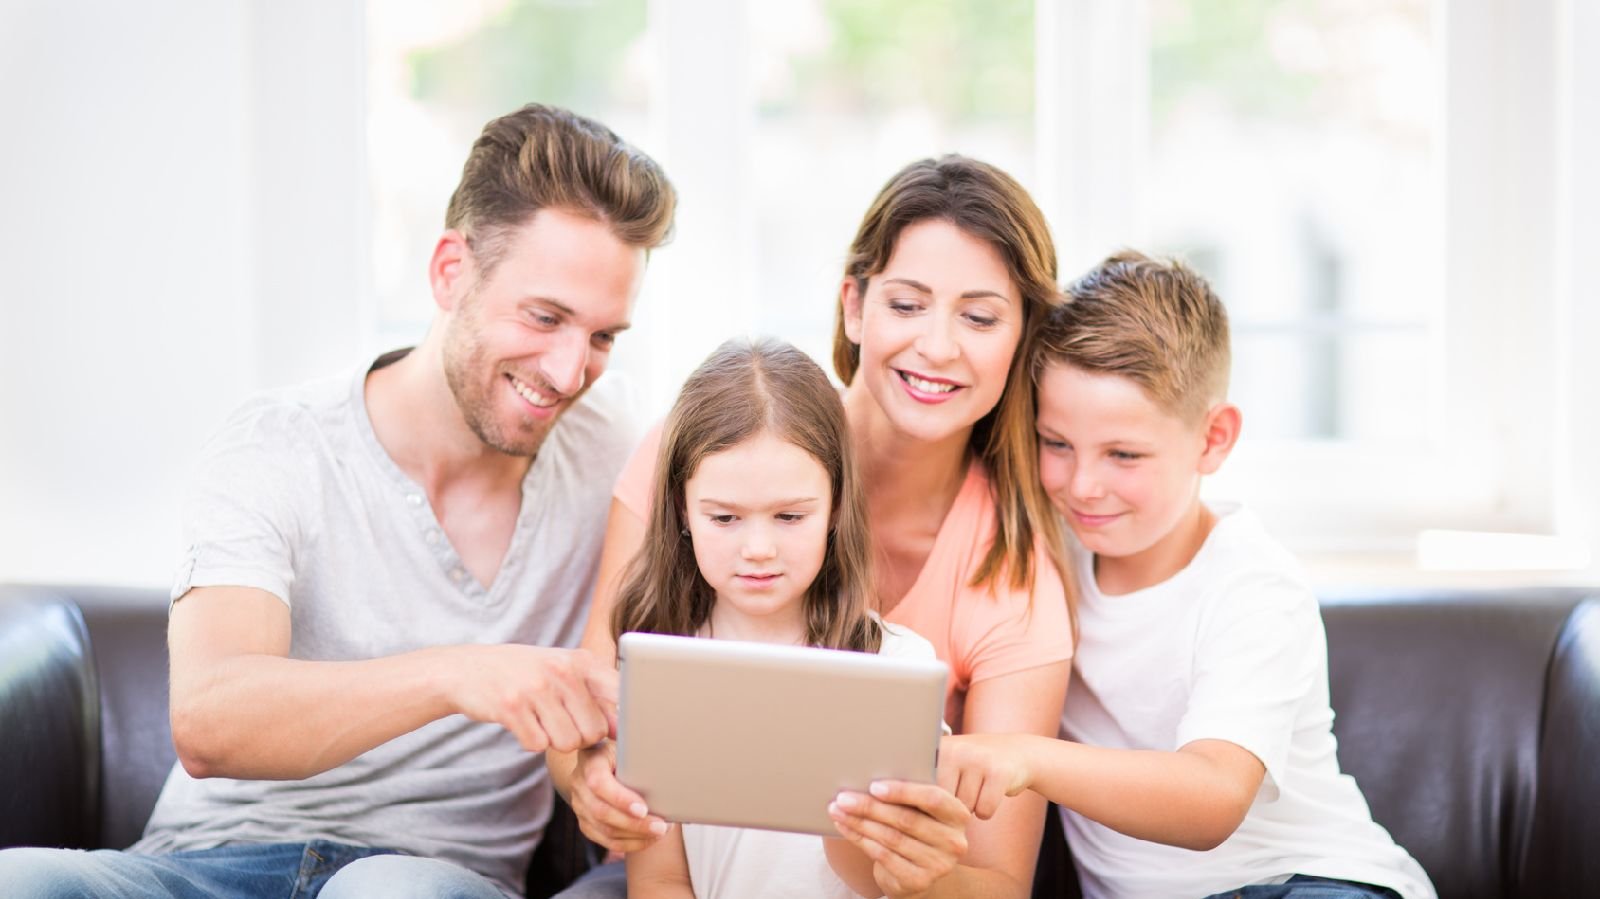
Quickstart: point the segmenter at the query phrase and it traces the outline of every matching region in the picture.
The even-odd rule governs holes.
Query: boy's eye
[[[1058,452],[1071,449],[1065,441],[1054,439],[1039,433],[1040,445],[1049,450]]]
[[[1143,458],[1143,454],[1117,450],[1113,450],[1108,454],[1117,461],[1128,462],[1136,461]]]

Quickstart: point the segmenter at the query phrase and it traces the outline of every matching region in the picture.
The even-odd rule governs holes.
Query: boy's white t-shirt
[[[683,824],[683,840],[695,899],[860,899],[834,872],[826,859],[821,836],[713,825]],[[936,653],[931,643],[911,630],[898,625],[881,622],[884,629],[879,655],[907,658],[936,659]]]
[[[1255,516],[1233,504],[1208,504],[1219,520],[1189,566],[1159,585],[1119,596],[1102,596],[1095,581],[1093,556],[1068,537],[1080,588],[1080,639],[1062,721],[1063,738],[1104,747],[1172,751],[1198,739],[1223,739],[1247,749],[1265,765],[1266,777],[1242,824],[1221,846],[1202,852],[1136,839],[1064,809],[1061,817],[1087,899],[1169,899],[1176,896],[1201,896],[1258,883],[1279,883],[1295,873],[1389,886],[1407,899],[1435,899],[1434,889],[1422,868],[1374,820],[1354,779],[1339,772],[1329,696],[1326,639],[1317,601],[1296,560],[1267,534]]]

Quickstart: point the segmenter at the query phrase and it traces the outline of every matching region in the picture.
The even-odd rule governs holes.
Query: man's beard
[[[450,322],[443,345],[443,364],[447,383],[467,425],[484,444],[501,453],[513,456],[534,457],[561,412],[551,419],[542,421],[529,417],[510,428],[503,426],[496,414],[496,381],[505,381],[505,373],[496,371],[487,383],[483,379],[492,365],[487,361],[479,335],[479,323],[473,309],[464,308],[461,315]],[[530,386],[548,395],[560,395],[541,378],[518,377]],[[569,404],[583,394],[581,389],[576,395],[563,398],[562,403]]]

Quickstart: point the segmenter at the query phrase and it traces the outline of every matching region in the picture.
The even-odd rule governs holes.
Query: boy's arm
[[[690,878],[682,829],[680,825],[671,827],[666,834],[647,847],[628,853],[625,862],[627,881],[627,895],[636,899],[695,899]]]
[[[1267,771],[1255,754],[1224,740],[1196,740],[1173,752],[1101,748],[1053,738],[1016,734],[975,734],[944,738],[940,755],[940,780],[981,817],[993,813],[1003,798],[1031,789],[1053,802],[1132,837],[1200,851],[1212,849],[1228,838],[1245,818]]]

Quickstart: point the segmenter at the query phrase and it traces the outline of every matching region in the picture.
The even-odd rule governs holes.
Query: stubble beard
[[[443,364],[446,381],[467,426],[489,448],[506,455],[530,458],[535,456],[560,414],[545,422],[524,416],[511,434],[496,417],[495,391],[504,377],[488,360],[481,337],[481,324],[476,313],[476,297],[467,297],[460,314],[449,322],[443,346]],[[578,398],[574,396],[562,401],[568,405]]]

